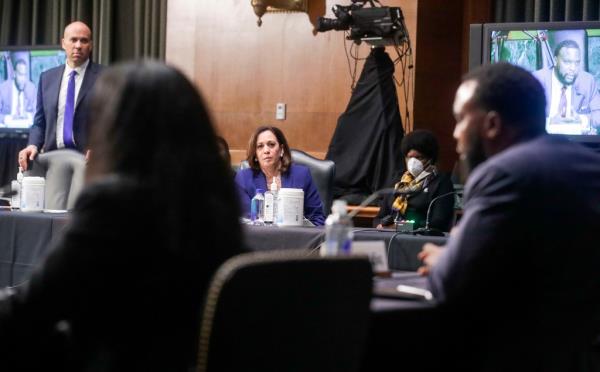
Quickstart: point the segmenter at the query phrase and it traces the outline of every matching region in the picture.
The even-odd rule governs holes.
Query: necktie
[[[73,135],[73,121],[75,102],[75,78],[77,73],[74,69],[69,75],[69,79],[67,88],[67,92],[65,108],[64,117],[63,136],[65,147],[69,148],[73,148],[75,147]]]
[[[567,106],[566,93],[566,86],[563,85],[561,89],[561,94],[558,109],[558,113],[562,118],[566,117]]]
[[[17,102],[17,118],[23,118],[23,91],[18,91]]]

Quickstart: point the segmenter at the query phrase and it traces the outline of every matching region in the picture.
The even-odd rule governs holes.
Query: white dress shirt
[[[551,84],[552,90],[550,106],[549,117],[554,117],[559,114],[558,109],[559,109],[560,99],[562,92],[562,88],[564,84],[556,77],[555,69],[553,69],[552,74],[552,82]],[[566,98],[566,116],[571,118],[572,114],[571,100],[572,96],[572,85],[566,85],[566,92],[565,90]]]
[[[56,129],[57,148],[65,148],[63,133],[64,125],[64,118],[69,75],[74,69],[77,73],[75,80],[75,96],[74,115],[78,96],[89,61],[89,59],[80,66],[75,68],[72,68],[66,63],[62,78],[59,92],[58,107]],[[75,142],[75,138],[73,138],[74,144]]]

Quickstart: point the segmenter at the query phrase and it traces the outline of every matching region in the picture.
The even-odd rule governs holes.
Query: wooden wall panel
[[[211,109],[218,130],[226,139],[233,150],[245,149],[249,136],[258,125],[268,123],[281,127],[293,147],[324,155],[336,125],[337,119],[345,109],[351,94],[350,88],[351,82],[344,46],[344,33],[339,31],[314,34],[312,30],[317,16],[334,17],[330,9],[335,4],[350,5],[350,0],[310,0],[309,13],[265,14],[262,27],[256,26],[256,17],[248,0],[168,0],[166,62],[179,66],[200,88]],[[402,7],[414,48],[416,42],[417,0],[387,0],[384,5]],[[275,121],[275,106],[277,102],[287,103],[287,117],[285,121]],[[370,53],[367,45],[359,47],[359,54],[364,58]],[[405,110],[404,99],[398,91],[401,110]],[[358,65],[357,78],[362,68],[362,61]],[[390,56],[394,59],[396,54],[389,49]],[[412,100],[408,104],[412,111]]]

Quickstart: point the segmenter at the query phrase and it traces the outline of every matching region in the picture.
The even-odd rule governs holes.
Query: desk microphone
[[[443,232],[437,229],[431,228],[429,227],[430,219],[430,215],[431,209],[434,203],[438,200],[445,197],[452,195],[458,195],[462,194],[462,190],[454,191],[443,194],[433,198],[429,204],[427,211],[425,227],[417,230],[413,231],[413,233],[421,235],[430,236],[444,236]]]

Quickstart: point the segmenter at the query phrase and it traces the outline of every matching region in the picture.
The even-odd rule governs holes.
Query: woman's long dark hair
[[[168,235],[166,239],[170,250],[180,251],[203,250],[198,244],[207,245],[212,252],[207,259],[218,263],[238,249],[241,241],[241,234],[237,219],[238,205],[230,171],[220,157],[215,134],[208,112],[197,90],[178,70],[158,62],[143,61],[118,65],[105,71],[96,83],[91,106],[91,152],[87,178],[88,182],[108,174],[115,174],[133,179],[150,191],[152,205],[160,216]]]

